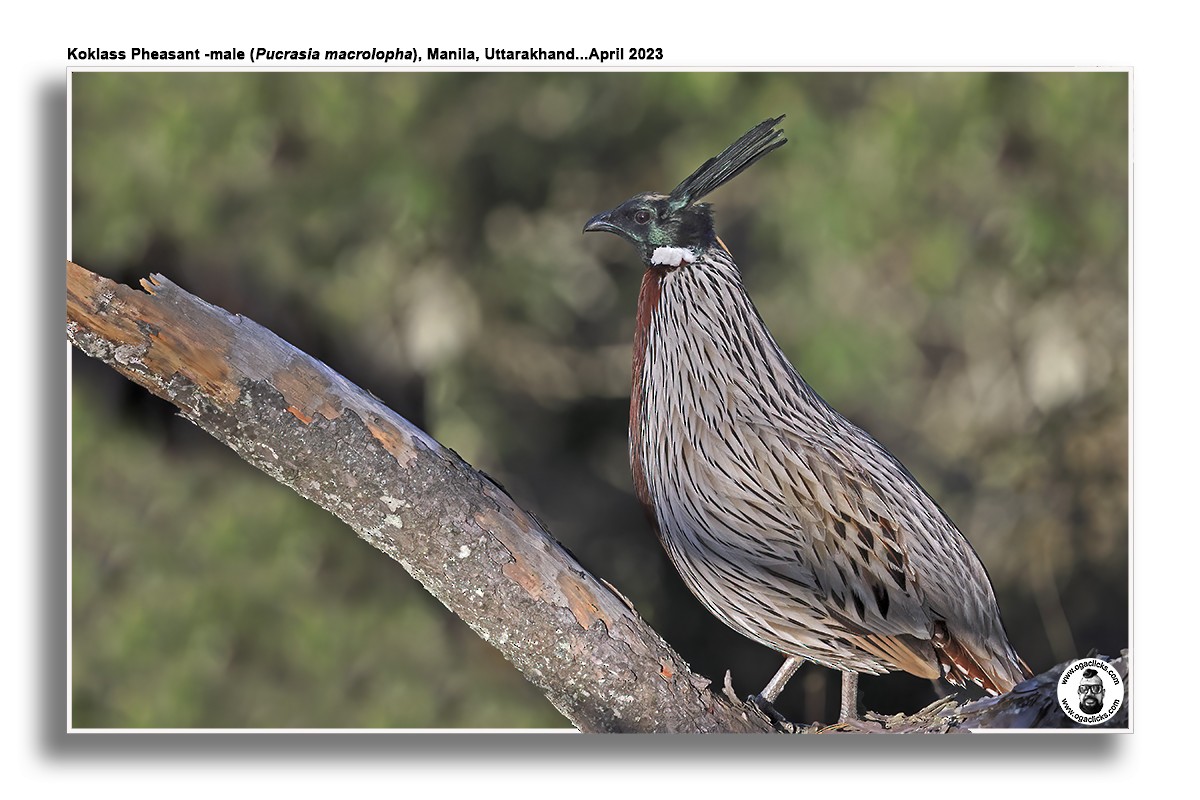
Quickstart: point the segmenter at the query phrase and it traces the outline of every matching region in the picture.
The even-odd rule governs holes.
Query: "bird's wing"
[[[985,569],[966,539],[901,464],[877,441],[839,416],[819,425],[798,426],[780,418],[762,419],[751,427],[769,455],[762,485],[775,488],[771,493],[780,509],[789,509],[801,523],[790,531],[797,552],[811,554],[811,560],[798,571],[809,572],[830,598],[829,611],[856,635],[859,647],[888,656],[898,666],[917,675],[946,673],[956,683],[971,679],[990,690],[1004,689],[1023,677],[1018,658],[1008,644]],[[776,568],[788,575],[786,565]]]
[[[684,450],[681,461],[709,474],[691,476],[697,485],[721,486],[721,502],[709,504],[705,524],[707,545],[718,549],[724,561],[739,565],[738,576],[755,576],[754,601],[771,606],[776,613],[767,616],[778,640],[798,642],[844,639],[896,668],[932,678],[939,674],[930,639],[932,622],[922,600],[918,576],[907,556],[903,532],[869,478],[842,462],[835,449],[794,434],[788,428],[764,419],[748,423],[744,415],[736,427],[741,441],[733,449],[704,438],[719,435],[703,427],[695,431],[695,442],[683,437],[680,445]]]
[[[783,555],[776,569],[809,574],[817,589],[829,597],[835,608],[875,633],[929,635],[930,622],[921,593],[920,579],[909,560],[906,525],[872,475],[847,458],[834,443],[766,421],[750,426],[755,441],[749,448],[756,458],[759,513],[771,520],[767,533],[777,538],[770,552]]]

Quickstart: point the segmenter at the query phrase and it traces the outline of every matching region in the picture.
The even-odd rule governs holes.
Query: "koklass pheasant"
[[[1030,673],[1007,639],[988,574],[977,555],[947,515],[888,450],[833,409],[803,380],[776,343],[745,290],[733,256],[715,232],[711,207],[698,201],[783,144],[780,117],[759,124],[680,183],[669,195],[642,193],[588,221],[583,230],[613,232],[633,244],[644,262],[634,338],[629,444],[634,486],[670,559],[696,597],[720,620],[740,633],[788,657],[759,697],[772,703],[804,659],[843,672],[841,719],[857,716],[857,673],[880,674],[897,670],[962,686],[971,681],[994,695],[1006,691]]]

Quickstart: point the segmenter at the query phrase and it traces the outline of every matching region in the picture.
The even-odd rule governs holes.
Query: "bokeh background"
[[[126,284],[157,271],[212,303],[253,318],[349,377],[500,481],[593,571],[618,587],[695,669],[719,683],[728,668],[741,695],[760,690],[782,659],[726,629],[691,598],[662,554],[633,495],[625,456],[630,348],[640,264],[623,241],[580,233],[584,220],[642,190],[667,190],[760,119],[785,112],[789,144],[712,196],[721,231],[766,322],[808,382],[898,455],[969,536],[992,575],[1012,641],[1036,671],[1095,649],[1110,655],[1129,645],[1128,524],[1128,77],[1126,73],[700,73],[696,74],[408,73],[76,73],[71,76],[73,259]],[[331,517],[266,477],[107,367],[72,353],[72,713],[75,727],[559,727],[567,724],[534,688],[405,573]],[[803,721],[836,717],[837,675],[806,665],[779,701],[782,711]],[[938,696],[931,682],[900,675],[862,680],[866,707],[887,712],[912,711]]]

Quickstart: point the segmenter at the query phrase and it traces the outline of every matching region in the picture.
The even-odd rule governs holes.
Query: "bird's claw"
[[[774,705],[759,694],[751,694],[746,699],[746,704],[755,710],[768,721],[778,730],[787,733],[796,733],[799,729],[797,725],[786,718]]]

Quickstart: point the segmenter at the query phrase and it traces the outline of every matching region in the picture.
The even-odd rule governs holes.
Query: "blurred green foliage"
[[[1111,654],[1128,645],[1128,79],[1125,73],[575,73],[178,73],[77,73],[72,76],[73,259],[126,283],[157,271],[211,302],[253,318],[364,386],[501,482],[594,572],[614,583],[697,670],[718,681],[729,668],[740,693],[760,690],[780,658],[726,630],[689,596],[660,552],[632,494],[625,457],[630,344],[640,264],[621,241],[580,235],[584,220],[642,190],[666,190],[754,123],[783,112],[790,144],[712,196],[722,237],[737,256],[751,294],[785,350],[815,389],[894,451],[959,523],[989,566],[1014,644],[1036,670],[1095,648]],[[320,510],[279,487],[106,369],[73,355],[73,712],[78,727],[507,727],[564,725],[562,718],[496,654],[393,564]],[[799,719],[831,718],[837,680],[823,669],[807,666],[779,705]],[[934,697],[930,683],[895,675],[862,681],[868,708],[911,711]]]

